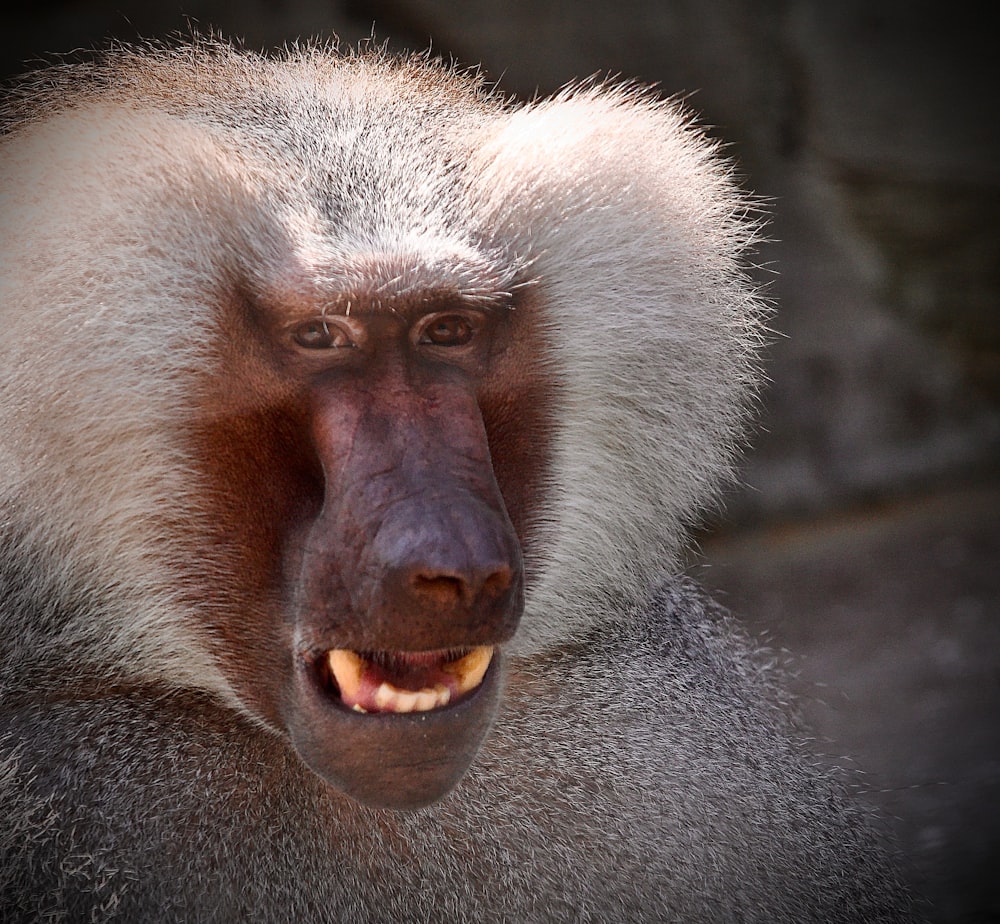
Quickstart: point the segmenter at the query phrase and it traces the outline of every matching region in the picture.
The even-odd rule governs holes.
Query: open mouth
[[[493,658],[494,649],[491,645],[470,648],[423,651],[358,652],[347,649],[333,649],[326,653],[325,663],[331,683],[343,705],[357,712],[368,713],[397,713],[426,712],[442,708],[461,700],[479,687]]]
[[[412,810],[432,803],[454,787],[470,767],[489,730],[498,707],[502,685],[502,646],[483,645],[425,650],[392,650],[386,651],[319,648],[298,658],[282,717],[294,749],[306,765],[331,786],[362,803],[374,807]]]

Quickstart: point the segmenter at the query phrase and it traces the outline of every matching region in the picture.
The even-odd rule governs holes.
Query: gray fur
[[[205,43],[171,52],[120,52],[103,65],[42,76],[11,100],[0,164],[0,615],[4,704],[0,723],[0,918],[6,921],[488,921],[871,922],[908,920],[908,902],[865,817],[797,744],[766,658],[674,572],[685,529],[726,478],[756,384],[762,305],[741,268],[759,230],[725,166],[677,108],[632,89],[593,86],[518,108],[438,66],[308,49],[271,61]],[[543,548],[496,724],[467,778],[441,802],[413,814],[368,810],[324,785],[230,687],[188,593],[192,547],[221,584],[233,579],[220,552],[199,547],[199,484],[176,433],[198,408],[192,383],[212,361],[216,301],[244,285],[280,298],[286,284],[323,284],[321,266],[400,249],[487,285],[484,295],[529,285],[544,299],[561,404],[549,507],[537,513]]]

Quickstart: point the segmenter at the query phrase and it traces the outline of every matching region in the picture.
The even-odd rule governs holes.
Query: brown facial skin
[[[395,300],[338,294],[287,309],[263,305],[231,312],[232,331],[219,367],[225,372],[206,389],[210,423],[195,436],[213,490],[212,545],[229,577],[216,583],[211,607],[220,658],[239,697],[286,736],[304,762],[334,787],[374,807],[416,808],[438,799],[464,775],[489,728],[501,691],[502,667],[499,647],[481,684],[443,707],[408,713],[350,711],[327,667],[331,649],[376,653],[454,652],[442,662],[478,645],[499,646],[515,633],[523,606],[522,544],[530,545],[532,514],[541,497],[547,447],[548,388],[539,335],[529,306],[481,302],[430,287]]]
[[[490,644],[508,639],[516,627],[522,598],[520,549],[494,477],[486,435],[476,397],[476,381],[488,362],[493,320],[481,312],[444,308],[409,325],[402,317],[352,315],[327,322],[342,329],[320,339],[352,339],[357,345],[310,351],[319,354],[334,352],[351,355],[314,357],[327,368],[312,386],[312,441],[322,465],[326,490],[323,507],[305,535],[298,557],[296,617],[311,649],[315,647],[310,634],[332,635],[347,648],[358,650],[424,650],[460,645]],[[455,640],[442,639],[442,624]]]

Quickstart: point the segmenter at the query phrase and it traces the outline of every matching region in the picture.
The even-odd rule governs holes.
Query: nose
[[[441,647],[496,643],[510,637],[517,625],[523,603],[521,549],[507,514],[470,495],[453,499],[448,503],[429,503],[421,499],[395,507],[392,516],[381,524],[374,542],[367,574],[371,591],[369,617],[383,626],[389,636],[408,639],[415,647]],[[404,647],[398,641],[393,648]]]

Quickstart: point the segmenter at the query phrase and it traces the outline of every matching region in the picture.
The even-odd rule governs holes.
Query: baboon
[[[5,921],[823,922],[907,920],[910,906],[872,824],[801,744],[770,659],[680,572],[684,536],[729,476],[758,384],[764,305],[748,272],[761,221],[724,160],[679,105],[630,85],[588,83],[533,104],[515,104],[474,76],[428,59],[306,45],[264,57],[198,38],[177,46],[124,48],[27,78],[8,94],[0,171],[0,617],[2,624],[0,743],[0,916]]]

